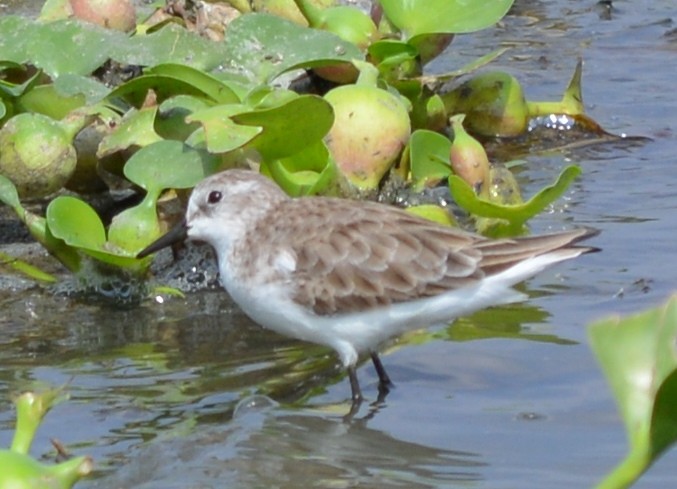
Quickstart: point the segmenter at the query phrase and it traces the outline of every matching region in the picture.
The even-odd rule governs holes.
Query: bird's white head
[[[228,170],[209,177],[195,187],[190,198],[186,214],[187,235],[191,239],[204,241],[212,245],[219,254],[230,249],[233,243],[244,237],[248,229],[271,210],[289,198],[276,184],[261,174],[246,170]]]

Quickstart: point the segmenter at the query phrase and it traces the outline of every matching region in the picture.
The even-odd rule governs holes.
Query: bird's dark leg
[[[370,355],[374,366],[379,378],[379,393],[383,395],[387,394],[394,385],[391,380],[386,371],[377,353],[371,350]]]
[[[357,377],[356,369],[355,365],[352,365],[347,368],[347,370],[350,382],[352,395],[352,402],[350,410],[344,418],[344,422],[352,422],[354,416],[358,413],[363,400],[362,394]]]
[[[357,377],[356,369],[355,365],[350,365],[347,369],[351,387],[353,405],[357,404],[358,405],[362,402],[363,398],[362,394]]]

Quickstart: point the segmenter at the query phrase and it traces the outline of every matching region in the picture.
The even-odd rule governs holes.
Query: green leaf
[[[106,242],[106,235],[104,227],[99,216],[90,205],[77,198],[69,196],[58,196],[48,205],[46,213],[47,224],[53,236],[62,240],[67,244],[73,247],[95,250],[103,249]]]
[[[37,268],[24,261],[4,253],[0,251],[0,265],[7,266],[18,272],[19,272],[34,280],[42,282],[51,283],[56,282],[56,278],[52,275]]]
[[[628,487],[650,466],[652,462],[673,444],[677,438],[677,293],[664,305],[627,317],[614,317],[591,324],[588,330],[591,346],[600,363],[614,394],[624,422],[630,445],[630,450],[625,460],[596,487],[606,489]]]
[[[0,201],[13,208],[18,214],[22,208],[18,194],[15,185],[7,178],[3,175],[0,174]]]
[[[194,87],[213,101],[220,104],[239,103],[240,99],[232,89],[224,82],[204,72],[189,66],[170,63],[155,66],[149,69],[148,73],[156,75],[162,75],[172,79],[183,81]]]
[[[42,75],[42,72],[38,70],[34,74],[21,84],[16,84],[0,79],[0,94],[10,98],[18,97],[30,90],[33,86],[37,84]],[[25,68],[22,64],[17,66],[10,66],[15,69],[19,68],[23,72],[25,72]],[[0,72],[5,70],[0,69]]]
[[[59,196],[51,202],[47,208],[47,223],[49,231],[53,236],[69,246],[68,250],[72,255],[76,249],[100,261],[122,268],[126,268],[138,272],[148,267],[148,260],[142,260],[135,258],[135,253],[139,249],[131,250],[124,247],[118,247],[116,243],[107,242],[104,227],[98,215],[88,204],[74,197],[66,196]],[[70,269],[75,272],[82,271],[79,261],[71,264]],[[149,235],[148,240],[154,238]]]
[[[73,13],[70,4],[70,0],[46,0],[43,5],[38,18],[39,21],[45,23],[67,18]]]
[[[120,97],[136,107],[141,107],[146,99],[149,90],[153,90],[159,103],[170,97],[182,94],[209,99],[209,95],[199,87],[184,79],[171,76],[164,74],[149,74],[134,78],[124,83],[109,93],[108,100],[114,100]]]
[[[452,172],[449,163],[449,154],[451,146],[450,140],[446,137],[438,133],[427,130],[416,130],[412,134],[409,144],[410,170],[412,179],[416,188],[421,189],[426,186],[432,185],[449,176]]]
[[[449,210],[438,205],[430,204],[426,204],[422,205],[419,205],[406,208],[406,211],[410,213],[424,218],[437,223],[449,226],[457,226],[457,223],[454,217]]]
[[[35,36],[36,32],[36,24],[27,18],[11,15],[0,16],[0,59],[4,61],[10,61],[19,64],[26,63],[29,59],[27,45],[27,41]]]
[[[191,134],[200,128],[200,124],[196,122],[191,123],[186,120],[192,113],[209,108],[211,106],[204,99],[187,95],[177,95],[166,100],[159,106],[159,110],[154,122],[154,128],[158,135],[165,139],[173,139],[181,141],[185,141]]]
[[[338,174],[336,166],[330,159],[328,150],[322,141],[318,141],[303,150],[289,157],[277,160],[262,162],[261,172],[273,178],[284,191],[291,196],[318,195],[336,195],[338,191]]]
[[[127,251],[130,256],[134,256],[154,239],[161,234],[161,227],[156,210],[156,205],[159,192],[149,192],[140,204],[136,206],[126,209],[115,216],[112,221],[108,231],[108,242],[117,249]]]
[[[439,33],[463,33],[477,31],[488,27],[499,21],[508,11],[514,0],[406,0],[380,0],[383,10],[388,19],[409,38],[422,34]]]
[[[156,105],[152,107],[144,108],[137,110],[132,110],[127,113],[113,132],[105,136],[100,143],[97,152],[97,156],[102,157],[133,146],[144,147],[163,139],[155,132],[154,125],[158,109]]]
[[[276,16],[260,13],[248,13],[237,18],[229,25],[222,59],[228,60],[223,67],[224,71],[243,75],[253,86],[268,83],[284,72],[297,68],[306,68],[340,62],[348,62],[354,59],[364,59],[364,56],[356,46],[328,32],[304,27]]]
[[[382,78],[391,85],[396,85],[421,74],[421,64],[419,58],[418,50],[408,43],[402,41],[386,39],[378,41],[371,44],[368,49],[371,62],[376,65]]]
[[[28,454],[35,434],[39,427],[42,420],[50,409],[66,398],[62,389],[56,388],[39,393],[29,392],[25,392],[16,398],[14,402],[17,413],[16,427],[11,446],[11,451],[17,453],[24,454]]]
[[[111,89],[91,77],[69,73],[64,73],[59,78],[54,81],[54,88],[59,95],[66,97],[72,97],[80,95],[84,96],[87,104],[90,105],[100,102],[110,93]]]
[[[253,139],[250,145],[255,148],[267,159],[276,159],[289,156],[320,140],[327,134],[333,123],[334,117],[331,105],[321,97],[312,95],[305,95],[292,98],[275,107],[240,113],[232,116],[232,120],[237,124],[262,128],[262,132]]]
[[[377,65],[381,63],[392,64],[396,64],[415,59],[418,54],[417,48],[408,43],[403,41],[391,39],[382,39],[371,44],[368,48],[368,52],[372,60]]]
[[[36,87],[22,95],[17,102],[17,108],[23,112],[37,112],[56,120],[61,119],[74,110],[85,105],[85,97],[81,95],[77,95],[69,97],[65,97],[58,93],[53,84],[49,84]]]
[[[220,105],[203,110],[195,112],[185,119],[189,122],[198,121],[203,125],[205,142],[208,150],[213,153],[227,153],[243,146],[254,139],[263,129],[259,127],[242,126],[234,123],[231,118],[234,112],[247,110],[246,106],[224,105]]]
[[[75,251],[60,240],[54,237],[48,228],[46,219],[40,216],[26,210],[21,204],[14,184],[8,179],[0,174],[0,201],[13,208],[18,217],[27,227],[33,237],[71,271],[77,271],[80,267],[80,260]]]
[[[125,64],[145,66],[153,66],[165,63],[176,63],[189,66],[203,70],[211,70],[215,68],[226,59],[223,44],[210,41],[184,28],[173,23],[169,23],[159,30],[147,35],[138,35],[127,38],[115,45],[109,44],[109,49],[103,51],[115,60]]]
[[[449,177],[449,184],[451,192],[456,202],[468,212],[476,216],[488,217],[504,219],[514,224],[522,224],[543,210],[547,206],[562,195],[577,176],[581,174],[581,168],[572,164],[564,169],[554,184],[543,189],[526,202],[514,205],[503,205],[480,199],[471,187],[462,179],[454,174]]]
[[[421,76],[421,80],[429,85],[438,86],[444,83],[459,77],[467,75],[487,65],[511,49],[509,48],[499,48],[474,60],[453,71],[440,74]]]
[[[127,162],[124,168],[124,174],[131,181],[139,185],[151,193],[158,193],[164,189],[191,188],[207,176],[213,174],[217,169],[221,160],[205,151],[193,148],[179,141],[167,140],[162,140],[140,149]]]
[[[71,20],[64,20],[46,24],[36,25],[32,36],[27,43],[27,52],[28,58],[32,63],[41,68],[53,79],[67,73],[71,74],[88,75],[103,64],[109,57],[109,51],[105,47],[124,43],[127,38],[122,32],[106,29],[87,23],[82,23]]]

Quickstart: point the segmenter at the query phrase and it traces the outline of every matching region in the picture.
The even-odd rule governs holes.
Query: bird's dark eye
[[[208,203],[213,204],[218,203],[222,198],[222,193],[219,191],[213,191],[209,193],[208,198]]]

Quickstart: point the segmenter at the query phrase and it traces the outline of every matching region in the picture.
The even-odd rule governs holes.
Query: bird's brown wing
[[[309,198],[290,200],[284,203],[284,218],[275,222],[261,222],[251,234],[263,241],[276,243],[277,254],[289,253],[295,262],[289,282],[294,300],[320,315],[353,312],[439,294],[472,284],[489,274],[497,273],[529,257],[566,247],[593,234],[590,230],[582,229],[550,235],[514,239],[492,240],[454,228],[439,225],[395,208],[368,202],[355,202],[341,199]],[[258,263],[271,263],[268,259]]]
[[[484,272],[479,267],[483,254],[472,247],[479,237],[426,221],[399,210],[380,205],[361,203],[358,207],[353,202],[314,199],[312,210],[304,212],[304,220],[298,227],[303,228],[292,242],[297,262],[293,280],[297,285],[294,299],[322,316],[340,312],[352,312],[437,294],[466,285],[481,278]],[[332,220],[326,220],[327,212],[332,216]]]

